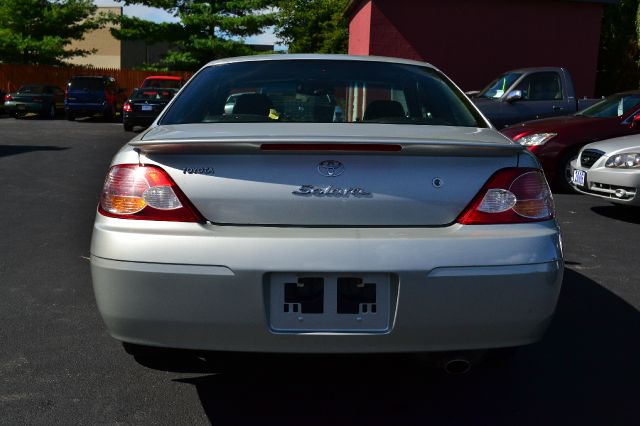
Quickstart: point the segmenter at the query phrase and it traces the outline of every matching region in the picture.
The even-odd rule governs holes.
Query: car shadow
[[[100,123],[109,123],[122,124],[122,121],[120,115],[117,115],[115,120],[111,120],[103,116],[99,116],[95,115],[97,116],[77,117],[73,120],[77,123],[83,124]]]
[[[628,206],[619,206],[612,205],[608,206],[594,206],[590,209],[597,214],[604,216],[611,219],[614,219],[634,224],[640,224],[640,207]]]
[[[19,145],[0,145],[0,157],[15,155],[37,151],[58,151],[70,149],[68,147],[50,146],[41,146]]]
[[[488,363],[460,376],[447,375],[438,368],[420,363],[417,357],[408,355],[276,355],[226,354],[210,360],[207,371],[214,374],[173,380],[195,386],[204,411],[213,425],[228,425],[270,423],[285,425],[368,425],[388,424],[411,425],[486,425],[595,424],[620,425],[633,424],[639,398],[640,368],[640,313],[621,299],[585,276],[568,269],[566,275],[556,315],[544,340],[537,344],[520,348],[501,365]]]

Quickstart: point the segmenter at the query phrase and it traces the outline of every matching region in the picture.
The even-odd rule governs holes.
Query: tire
[[[54,120],[56,116],[56,111],[55,104],[51,104],[46,112],[42,113],[41,116],[42,118],[50,120]]]
[[[69,111],[66,111],[66,119],[69,121],[74,121],[75,119],[75,117],[73,113]]]
[[[134,126],[133,125],[126,122],[124,122],[123,127],[124,127],[124,131],[129,132],[133,131]]]
[[[105,111],[104,116],[105,120],[109,122],[114,122],[116,117],[115,108],[112,106],[111,106]]]
[[[573,187],[571,183],[571,162],[578,158],[579,151],[575,150],[565,155],[559,163],[556,175],[556,180],[555,184],[556,188],[559,192],[566,193],[578,193]]]

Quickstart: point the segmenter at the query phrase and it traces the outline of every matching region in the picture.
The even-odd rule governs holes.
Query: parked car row
[[[14,92],[2,94],[4,112],[20,119],[28,114],[36,114],[42,118],[53,119],[58,115],[63,113],[68,120],[72,121],[78,118],[99,115],[110,121],[115,121],[119,114],[123,121],[125,130],[132,131],[134,125],[148,126],[155,118],[182,85],[182,78],[173,76],[150,76],[143,81],[140,89],[134,89],[130,97],[126,97],[126,89],[119,86],[115,78],[111,76],[72,76],[64,90],[54,85],[42,84],[32,84],[24,85]]]
[[[570,191],[572,187],[572,181],[571,162],[576,159],[582,147],[589,143],[606,139],[640,133],[640,90],[612,95],[592,106],[574,115],[530,121],[508,127],[502,130],[503,134],[525,146],[540,160],[548,180],[557,188],[564,191]]]

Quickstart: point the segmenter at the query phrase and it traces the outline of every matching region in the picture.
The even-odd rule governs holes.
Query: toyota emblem
[[[326,160],[319,163],[317,169],[319,173],[323,176],[328,177],[335,177],[339,176],[344,172],[345,168],[343,164],[339,161],[331,160]]]

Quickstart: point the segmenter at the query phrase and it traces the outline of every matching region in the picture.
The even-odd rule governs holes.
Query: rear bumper
[[[38,103],[34,102],[20,102],[8,101],[4,105],[5,112],[14,113],[29,113],[33,112],[38,113],[47,109],[51,104],[43,102]]]
[[[157,113],[152,116],[142,116],[134,114],[128,113],[124,113],[124,117],[123,120],[125,124],[137,125],[142,126],[147,126],[151,125],[158,115]]]
[[[65,112],[70,112],[76,114],[88,114],[92,115],[97,113],[104,114],[107,110],[107,104],[103,103],[65,103]]]
[[[190,349],[274,352],[401,352],[475,349],[529,344],[541,338],[554,312],[561,284],[563,268],[558,230],[553,222],[512,226],[469,227],[457,226],[434,229],[292,229],[219,227],[181,224],[157,234],[160,224],[146,222],[134,232],[127,221],[97,216],[92,243],[92,277],[98,307],[112,335],[120,340],[145,345]],[[268,298],[271,273],[277,272],[312,273],[388,273],[392,277],[393,297],[388,331],[380,333],[278,333],[271,329]]]

